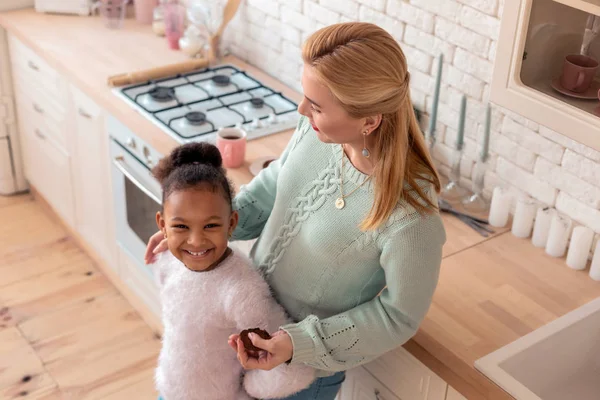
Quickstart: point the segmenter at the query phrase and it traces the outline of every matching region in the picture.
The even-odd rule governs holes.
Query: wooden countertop
[[[510,399],[506,393],[473,368],[474,361],[591,300],[600,295],[600,284],[590,279],[585,272],[568,270],[563,259],[550,258],[541,250],[533,247],[528,240],[517,239],[504,229],[498,230],[498,234],[486,240],[454,217],[443,215],[448,238],[439,283],[432,306],[419,332],[404,347],[469,399]],[[0,13],[0,24],[34,50],[68,79],[93,99],[110,114],[117,118],[159,151],[166,153],[178,143],[115,95],[106,84],[107,77],[114,74],[159,66],[185,60],[186,56],[179,52],[169,50],[164,39],[156,37],[148,26],[139,25],[133,20],[127,20],[121,30],[107,30],[100,18],[46,15],[29,10]],[[259,156],[279,156],[289,139],[291,131],[248,142],[246,166],[228,171],[237,186],[251,180],[247,166]],[[302,97],[274,79],[233,57],[226,60],[239,66],[296,101]]]

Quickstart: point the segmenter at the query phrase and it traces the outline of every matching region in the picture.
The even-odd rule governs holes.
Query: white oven
[[[107,123],[110,139],[110,154],[112,165],[111,169],[113,194],[115,211],[115,222],[117,243],[136,263],[139,268],[151,275],[151,270],[144,264],[144,255],[148,238],[158,230],[155,217],[157,212],[161,210],[161,201],[162,191],[160,185],[152,175],[150,169],[163,156],[136,136],[126,127],[114,118],[109,117]]]

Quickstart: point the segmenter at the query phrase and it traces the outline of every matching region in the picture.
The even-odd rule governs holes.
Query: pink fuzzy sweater
[[[289,322],[284,310],[272,297],[268,285],[247,258],[235,251],[215,269],[207,272],[195,272],[188,269],[168,251],[161,253],[153,267],[160,290],[164,328],[163,343],[156,372],[156,384],[159,392],[165,400],[232,400],[258,398],[266,399],[287,397],[309,386],[314,379],[315,370],[305,365],[282,365],[270,371],[254,370],[245,373],[227,342],[229,336],[244,329],[258,327],[272,333]]]

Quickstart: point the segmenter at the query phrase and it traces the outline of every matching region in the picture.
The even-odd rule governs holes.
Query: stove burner
[[[211,79],[214,84],[218,86],[226,86],[230,84],[230,77],[226,75],[216,75],[211,78]]]
[[[206,116],[204,113],[197,111],[193,111],[188,113],[184,116],[188,123],[192,125],[200,125],[206,122]]]
[[[166,102],[175,99],[175,92],[174,88],[170,87],[160,86],[156,86],[148,92],[151,98],[156,101],[161,102]]]
[[[263,107],[265,103],[264,99],[260,98],[253,98],[249,100],[253,108],[261,108]]]

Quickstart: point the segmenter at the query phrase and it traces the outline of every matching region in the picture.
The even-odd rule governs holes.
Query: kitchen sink
[[[600,400],[600,298],[597,298],[542,327],[491,353],[475,361],[475,368],[518,400]]]

